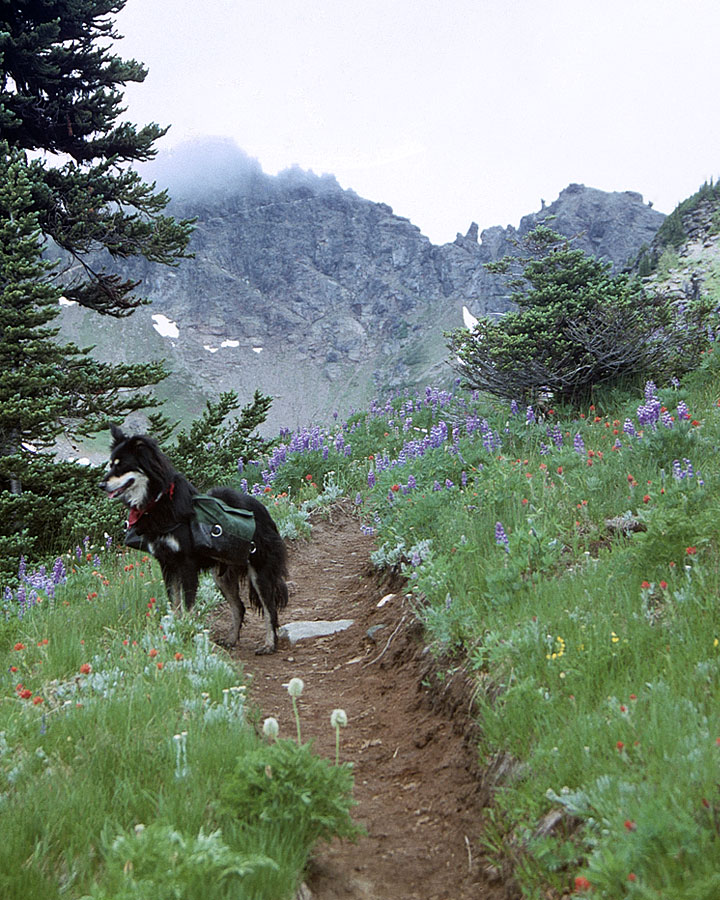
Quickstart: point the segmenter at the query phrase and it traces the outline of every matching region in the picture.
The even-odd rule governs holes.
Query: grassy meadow
[[[332,426],[282,434],[267,458],[243,461],[227,480],[264,498],[287,537],[307,534],[310,509],[349,496],[366,531],[376,536],[375,564],[404,571],[409,597],[438,659],[437,679],[460,666],[475,680],[481,761],[496,778],[483,853],[515,881],[522,896],[716,900],[720,895],[720,595],[719,540],[720,350],[714,349],[684,381],[601,394],[583,411],[521,408],[456,390],[407,393],[384,399]],[[245,675],[209,644],[201,619],[177,621],[167,613],[159,575],[151,561],[95,537],[44,571],[27,573],[5,590],[2,653],[5,682],[0,709],[0,802],[6,827],[0,850],[0,896],[76,898],[214,897],[291,898],[313,843],[332,834],[351,836],[351,769],[315,759],[308,748],[256,734],[244,696]],[[264,774],[268,765],[298,781],[308,802],[299,804]]]

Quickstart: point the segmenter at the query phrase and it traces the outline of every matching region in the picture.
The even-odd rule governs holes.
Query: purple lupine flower
[[[368,473],[368,484],[369,488],[373,488],[375,486],[376,480],[375,472],[372,468]]]
[[[677,480],[681,480],[684,476],[681,464],[679,460],[675,459],[672,464],[672,469],[673,477]]]
[[[519,413],[519,408],[517,402],[513,399],[510,404],[510,411],[512,415],[518,415]]]
[[[613,446],[613,449],[618,450],[622,448],[622,444],[618,437],[617,437]]]
[[[51,577],[54,585],[57,585],[66,581],[66,570],[62,558],[58,557],[54,564]]]
[[[240,483],[240,486],[241,492],[246,493],[248,492],[248,482],[246,478],[243,478]]]
[[[433,486],[432,490],[435,491],[440,491],[442,490],[442,486],[440,484],[437,480],[435,480]]]
[[[526,410],[526,425],[536,424],[536,417],[533,408],[530,404]]]
[[[463,487],[463,488],[467,486],[468,478],[467,474],[465,470],[464,469],[461,473],[461,483]]]
[[[650,380],[645,383],[644,395],[646,400],[651,400],[656,398],[657,391],[657,387],[653,381]]]
[[[502,523],[498,521],[495,527],[495,541],[498,546],[502,546],[507,554],[509,551],[509,540]]]
[[[639,423],[643,426],[652,426],[654,430],[660,418],[661,408],[661,404],[659,400],[655,398],[649,398],[645,403],[638,407],[637,412],[637,416]]]
[[[683,419],[691,419],[688,408],[684,401],[680,401],[677,405],[677,410],[678,418]]]
[[[408,490],[413,490],[417,487],[417,483],[415,478],[411,473],[408,477],[407,486]]]
[[[660,420],[663,426],[668,429],[673,429],[674,425],[673,419],[668,410],[666,410],[661,412]]]
[[[355,497],[355,501],[354,501],[356,506],[360,506],[362,504],[363,500],[361,493],[358,490]]]
[[[623,427],[623,432],[627,434],[632,437],[638,435],[632,422],[629,418],[626,418]]]
[[[585,446],[584,441],[581,434],[577,432],[574,438],[573,444],[575,452],[581,455],[585,456]]]
[[[454,483],[448,478],[445,483],[445,488],[449,490],[453,488],[454,487]]]
[[[558,448],[562,447],[563,443],[563,436],[562,431],[559,425],[556,422],[552,427],[547,429],[547,433],[550,438],[556,447]]]

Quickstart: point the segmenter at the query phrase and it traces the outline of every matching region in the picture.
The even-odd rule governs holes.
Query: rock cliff
[[[567,236],[578,236],[578,245],[620,267],[650,241],[664,218],[633,192],[608,193],[572,184],[550,205],[522,219],[518,229],[494,227],[480,232],[475,223],[452,243],[435,246],[408,220],[397,215],[387,205],[371,202],[341,188],[334,178],[293,170],[271,178],[252,161],[247,159],[207,186],[188,176],[172,185],[174,215],[198,217],[191,248],[196,256],[175,268],[128,263],[122,274],[143,280],[141,290],[153,303],[118,323],[70,307],[63,312],[63,335],[94,346],[99,357],[115,361],[165,357],[173,374],[158,392],[169,404],[168,414],[183,418],[199,414],[207,397],[232,388],[246,401],[256,388],[275,397],[267,431],[330,420],[335,410],[343,414],[385,390],[450,377],[443,331],[462,326],[464,306],[475,316],[501,313],[509,307],[509,292],[503,280],[486,272],[484,264],[515,250],[512,241],[543,221]]]

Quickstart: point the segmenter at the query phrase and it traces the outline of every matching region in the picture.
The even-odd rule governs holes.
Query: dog
[[[110,498],[122,501],[129,509],[128,525],[135,538],[158,560],[168,596],[176,612],[191,608],[196,598],[199,572],[210,569],[216,584],[232,611],[232,625],[225,642],[228,647],[236,645],[244,619],[246,608],[240,597],[241,583],[248,582],[250,605],[265,617],[265,643],[255,651],[259,654],[273,653],[277,646],[278,612],[288,604],[288,564],[285,544],[267,508],[258,499],[226,487],[213,488],[207,492],[229,506],[253,512],[256,530],[252,542],[240,542],[243,548],[235,551],[232,558],[217,559],[195,545],[192,537],[193,497],[199,493],[196,487],[175,468],[154,439],[144,434],[128,436],[116,425],[111,425],[111,454],[108,469],[100,485]]]

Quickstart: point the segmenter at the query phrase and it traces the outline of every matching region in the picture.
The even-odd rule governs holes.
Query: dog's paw
[[[274,646],[267,645],[263,645],[254,651],[256,655],[269,655],[275,653],[276,649]]]
[[[231,633],[224,637],[219,637],[215,639],[215,643],[219,646],[225,649],[230,649],[234,648],[237,642],[237,636]]]

